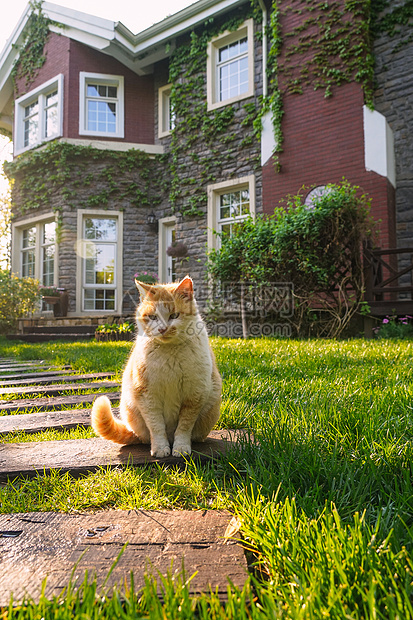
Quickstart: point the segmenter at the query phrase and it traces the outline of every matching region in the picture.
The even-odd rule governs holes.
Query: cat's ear
[[[139,292],[141,300],[147,295],[150,295],[155,294],[154,293],[152,285],[145,283],[139,281],[135,279],[135,285]]]
[[[186,276],[178,285],[175,290],[175,293],[177,293],[181,295],[189,300],[193,300],[193,283],[192,279],[188,276]]]

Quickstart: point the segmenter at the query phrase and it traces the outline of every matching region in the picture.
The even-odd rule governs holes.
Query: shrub
[[[372,236],[373,221],[370,216],[370,200],[364,195],[360,195],[359,188],[344,181],[340,184],[328,186],[328,191],[317,199],[311,207],[305,205],[301,194],[288,198],[284,204],[276,209],[272,217],[258,216],[255,221],[250,218],[233,227],[232,235],[220,234],[221,249],[211,251],[208,256],[208,273],[213,282],[241,282],[250,288],[266,286],[272,283],[287,283],[294,289],[294,314],[289,320],[296,336],[313,335],[333,337],[340,335],[363,304],[364,283],[362,259],[362,246],[366,239]]]
[[[18,319],[34,312],[38,307],[40,296],[39,282],[31,278],[20,278],[11,273],[7,270],[0,270],[0,333],[8,333],[16,329],[17,325]]]

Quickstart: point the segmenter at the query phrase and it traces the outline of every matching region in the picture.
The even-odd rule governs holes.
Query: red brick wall
[[[372,215],[376,221],[381,220],[379,224],[380,237],[379,242],[382,247],[396,246],[395,231],[394,190],[386,178],[366,170],[364,160],[363,93],[360,85],[354,82],[335,87],[331,97],[325,98],[323,90],[314,91],[312,84],[305,87],[303,94],[291,94],[286,92],[281,73],[280,84],[283,95],[284,116],[282,120],[283,144],[283,152],[279,154],[280,172],[276,172],[272,159],[263,168],[263,198],[264,212],[272,213],[280,200],[289,194],[295,194],[304,186],[323,185],[340,182],[344,177],[351,183],[359,186],[372,198]],[[282,14],[282,33],[291,32],[303,19],[300,13],[287,9]],[[283,55],[279,61],[283,63]]]
[[[19,78],[16,82],[16,98],[32,90],[63,72],[66,81],[69,71],[69,58],[70,40],[66,37],[51,33],[45,46],[44,53],[46,57],[46,61],[40,69],[34,80],[26,87],[26,77]]]
[[[263,203],[265,212],[272,213],[280,200],[289,194],[296,194],[302,186],[323,185],[340,182],[344,177],[350,182],[361,187],[372,199],[372,215],[376,221],[380,220],[380,245],[384,247],[395,246],[394,209],[394,190],[386,178],[365,169],[364,158],[363,101],[361,87],[356,84],[346,84],[337,89],[333,97],[326,99],[321,91],[307,91],[302,95],[284,95],[284,114],[282,127],[284,136],[283,151],[279,156],[281,171],[276,173],[272,159],[263,167]]]
[[[70,101],[68,116],[68,136],[74,138],[86,138],[78,134],[79,104],[79,72],[83,71],[124,76],[125,98],[125,136],[123,141],[146,144],[154,144],[154,89],[152,76],[138,76],[116,60],[100,52],[94,50],[78,42],[71,40],[70,45],[70,72],[69,79]]]
[[[25,78],[18,80],[17,85],[17,96],[34,89],[60,73],[64,73],[64,110],[63,133],[64,137],[77,138],[89,138],[79,135],[79,72],[83,71],[124,76],[125,95],[125,134],[124,139],[103,137],[97,139],[129,142],[141,144],[154,144],[154,89],[152,76],[138,76],[115,59],[103,54],[67,37],[51,33],[45,48],[46,60],[35,79],[29,86],[25,88]]]

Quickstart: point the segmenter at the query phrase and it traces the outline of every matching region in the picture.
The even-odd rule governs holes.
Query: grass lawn
[[[250,428],[256,442],[246,442],[241,452],[204,467],[189,463],[184,471],[162,466],[144,469],[102,470],[75,480],[58,472],[30,480],[18,479],[0,487],[0,512],[43,510],[57,511],[142,508],[171,509],[226,508],[239,518],[244,545],[251,550],[255,563],[254,573],[242,592],[231,590],[228,603],[222,607],[213,593],[196,598],[189,597],[184,578],[149,578],[144,592],[122,591],[103,598],[93,584],[75,592],[69,590],[61,601],[43,599],[40,604],[0,610],[0,619],[97,618],[187,618],[396,619],[413,619],[413,382],[412,342],[395,340],[303,341],[260,339],[249,341],[213,339],[213,345],[224,382],[221,428]],[[23,359],[47,359],[57,365],[69,364],[79,371],[120,371],[130,350],[130,343],[15,344],[0,339],[0,356]],[[42,439],[76,437],[75,432],[43,434]],[[40,439],[36,436],[19,436],[19,441]],[[93,431],[82,431],[81,436],[91,436]],[[4,441],[17,440],[12,435]],[[156,590],[163,592],[159,600]]]

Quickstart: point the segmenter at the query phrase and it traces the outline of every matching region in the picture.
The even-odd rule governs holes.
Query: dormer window
[[[22,96],[15,101],[15,155],[34,147],[45,141],[62,136],[63,114],[63,75],[61,74],[34,90]]]
[[[123,76],[116,76],[104,74],[95,74],[80,72],[80,102],[79,125],[79,134],[84,135],[124,138],[124,81]]]

